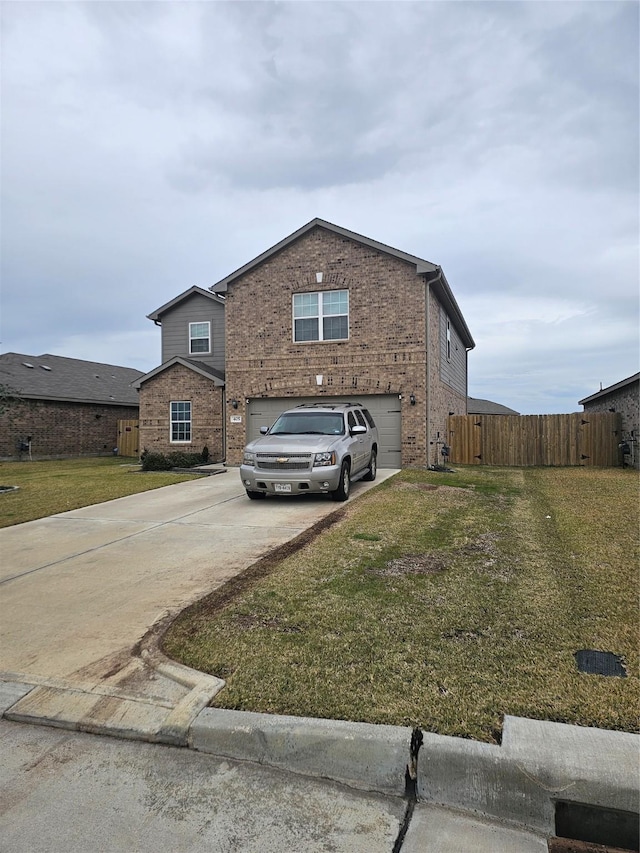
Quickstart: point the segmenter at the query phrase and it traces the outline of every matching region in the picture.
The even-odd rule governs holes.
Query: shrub
[[[205,461],[204,452],[200,453],[188,453],[179,451],[166,454],[155,452],[150,452],[145,448],[140,458],[142,469],[144,471],[163,471],[170,470],[174,468],[189,468],[197,466]],[[207,449],[207,460],[209,454]]]

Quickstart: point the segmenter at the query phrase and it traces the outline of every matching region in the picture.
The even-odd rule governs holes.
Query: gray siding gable
[[[162,330],[162,362],[164,363],[177,356],[200,362],[223,373],[225,369],[225,347],[224,304],[222,300],[212,299],[210,294],[193,292],[186,297],[174,301],[173,305],[160,315]],[[210,340],[211,352],[207,354],[189,353],[189,323],[210,322]]]

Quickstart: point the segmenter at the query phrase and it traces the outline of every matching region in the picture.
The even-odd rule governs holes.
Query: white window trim
[[[341,288],[336,290],[312,291],[301,291],[292,295],[291,311],[292,315],[292,338],[294,343],[305,344],[323,342],[332,343],[341,342],[349,340],[350,332],[350,308],[349,289]],[[347,309],[346,314],[323,314],[321,309],[322,303],[322,294],[331,292],[342,293],[347,293]],[[330,338],[325,340],[323,336],[323,326],[322,319],[330,317],[344,317],[345,315],[347,319],[347,336],[343,338]],[[295,297],[300,295],[315,295],[318,299],[318,314],[310,317],[295,317]],[[296,319],[318,319],[318,338],[311,340],[296,340],[296,327],[295,323]]]
[[[445,352],[447,361],[451,361],[451,330],[450,321],[448,317],[446,319],[446,333]]]
[[[193,408],[192,401],[188,400],[175,400],[170,401],[169,410],[169,436],[170,444],[179,444],[186,445],[192,443],[193,435]],[[173,420],[173,405],[181,403],[189,405],[189,420]],[[179,423],[189,423],[189,439],[173,439],[173,425]]]
[[[211,348],[212,344],[211,335],[211,321],[195,321],[189,323],[189,355],[196,355],[194,356],[211,354]],[[207,330],[208,350],[202,351],[192,352],[192,342],[195,340],[202,340],[201,336],[195,339],[192,335],[192,327],[195,325],[207,325]]]

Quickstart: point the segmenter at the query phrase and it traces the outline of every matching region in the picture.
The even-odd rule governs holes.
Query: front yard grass
[[[26,462],[0,462],[0,486],[18,486],[19,490],[0,494],[0,528],[5,527],[129,495],[192,479],[195,475],[179,475],[171,473],[140,473],[138,464],[133,460],[128,463],[119,457],[89,457],[61,460]]]
[[[503,714],[630,731],[638,731],[639,669],[638,638],[638,474],[620,469],[499,469],[459,467],[454,475],[407,469],[346,507],[341,520],[230,600],[224,587],[180,615],[163,640],[166,653],[192,667],[227,679],[227,686],[214,700],[216,707],[421,727],[429,731],[490,741],[499,740]],[[573,653],[584,648],[621,654],[629,676],[611,677],[578,673]]]

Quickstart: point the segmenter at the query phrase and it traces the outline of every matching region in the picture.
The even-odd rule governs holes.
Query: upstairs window
[[[451,331],[450,322],[447,318],[446,325],[446,357],[449,362],[451,359]]]
[[[170,430],[170,439],[171,443],[187,443],[191,442],[191,430],[192,424],[191,401],[172,401],[170,404],[170,415],[171,419]]]
[[[347,340],[349,332],[349,295],[347,290],[293,294],[294,342],[314,341]]]
[[[210,353],[210,322],[197,322],[189,324],[189,350],[190,354],[206,354]]]

